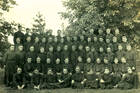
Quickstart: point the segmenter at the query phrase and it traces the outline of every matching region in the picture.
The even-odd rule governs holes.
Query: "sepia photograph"
[[[140,0],[0,0],[0,93],[140,93]]]

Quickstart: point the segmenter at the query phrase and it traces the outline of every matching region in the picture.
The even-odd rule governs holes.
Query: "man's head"
[[[64,61],[67,65],[69,62],[69,58],[67,56]]]
[[[79,50],[83,50],[83,45],[80,44],[78,48]]]
[[[28,36],[26,39],[27,42],[30,42],[31,40],[31,36]]]
[[[16,38],[16,43],[19,44],[21,43],[21,39],[19,38],[20,37]]]
[[[99,50],[99,52],[104,52],[104,51],[103,47],[100,47]]]
[[[127,37],[126,36],[122,36],[122,42],[127,42]]]
[[[40,47],[40,53],[44,53],[45,51],[44,47]]]
[[[78,58],[78,62],[82,62],[82,57],[80,55]]]
[[[10,51],[14,51],[15,49],[14,45],[11,45],[10,47]]]
[[[90,47],[88,46],[86,46],[85,49],[87,52],[90,51]]]
[[[124,57],[122,57],[121,60],[122,63],[126,63],[126,58]]]
[[[97,58],[96,61],[98,64],[101,63],[101,59],[99,58]]]
[[[104,61],[105,62],[103,63],[108,64],[108,60],[105,56]]]
[[[104,72],[105,74],[109,74],[110,72],[108,68],[105,68]]]
[[[44,36],[42,39],[42,43],[46,43],[46,38]]]
[[[123,48],[121,44],[118,45],[118,50],[122,50]]]
[[[22,69],[21,68],[17,68],[17,73],[20,74],[22,73]]]
[[[30,46],[30,52],[34,52],[34,46]]]
[[[68,69],[64,68],[63,71],[64,74],[67,74],[68,73]]]
[[[72,50],[75,51],[76,49],[76,45],[72,45]]]
[[[129,52],[132,48],[130,44],[129,43],[126,47],[126,48]]]
[[[80,73],[80,67],[78,66],[77,65],[75,69],[76,73]]]
[[[120,31],[119,30],[117,27],[115,30],[115,34],[118,35]]]
[[[88,37],[87,40],[89,42],[93,41],[92,40],[91,37]]]
[[[115,35],[113,38],[113,43],[116,43],[117,41],[117,37]]]
[[[109,28],[107,29],[106,30],[106,34],[110,34],[111,33],[111,29]]]
[[[54,42],[57,43],[58,41],[57,37],[54,37]]]
[[[68,45],[64,45],[64,50],[67,51],[68,49]]]
[[[53,48],[54,50],[53,46],[50,46],[49,49],[50,52],[53,52]]]
[[[91,58],[89,56],[87,59],[87,63],[91,63]]]
[[[39,37],[35,37],[35,42],[38,43],[39,41]]]
[[[38,63],[41,63],[41,58],[38,56],[36,59],[37,64]]]
[[[30,58],[27,58],[27,62],[30,63],[32,62],[32,58],[28,57]]]
[[[60,64],[60,59],[58,57],[56,60],[56,64]]]
[[[23,51],[23,45],[19,45],[18,48],[19,51]]]
[[[51,63],[51,59],[49,58],[46,59],[47,64],[50,64]]]
[[[118,64],[119,61],[118,58],[114,58],[114,63],[117,64]]]

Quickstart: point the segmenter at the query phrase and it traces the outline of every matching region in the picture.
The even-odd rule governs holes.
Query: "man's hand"
[[[100,83],[104,83],[104,80],[102,79],[101,78]]]

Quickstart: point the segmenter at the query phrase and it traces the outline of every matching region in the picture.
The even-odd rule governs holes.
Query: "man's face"
[[[46,38],[44,38],[46,37],[42,38],[42,43],[45,43],[46,42]]]
[[[76,46],[74,44],[72,47],[73,52],[74,51],[76,50]]]
[[[72,41],[70,40],[72,39],[68,36],[66,37],[68,42]]]
[[[68,58],[64,58],[66,59],[64,60],[66,64],[69,63],[69,59]]]
[[[66,74],[68,73],[68,70],[67,69],[63,69],[63,73]]]
[[[101,61],[98,57],[96,60],[96,61],[98,64],[102,62]]]
[[[118,64],[118,59],[116,57],[114,60],[115,65],[116,64]]]
[[[79,62],[82,62],[82,57],[79,56],[78,59]]]
[[[115,34],[118,35],[119,33],[119,29],[117,29],[119,28],[115,29]]]
[[[52,74],[52,70],[48,70],[48,74],[47,72],[48,75]]]
[[[21,74],[22,73],[22,69],[20,68],[18,68],[17,71],[18,74]]]
[[[45,50],[44,47],[41,47],[40,50],[41,53],[44,53]]]
[[[57,51],[60,51],[61,49],[61,47],[59,46],[57,46]]]
[[[50,63],[51,63],[50,57],[49,59],[48,57],[46,61],[48,65]]]
[[[91,63],[91,58],[87,58],[87,63]]]
[[[112,29],[107,29],[106,32],[108,34],[110,34],[111,30]]]
[[[91,42],[91,38],[89,36],[87,40],[89,42]]]
[[[54,40],[50,37],[48,41],[50,43]]]
[[[87,52],[90,51],[90,47],[89,46],[85,46],[87,47],[85,48]]]
[[[80,40],[83,41],[84,40],[84,36],[80,36]]]
[[[14,46],[10,46],[10,51],[14,51],[15,46],[14,48]]]
[[[32,59],[33,58],[27,58],[27,62],[30,63],[31,63]]]
[[[104,63],[107,64],[108,64],[108,61],[105,57],[104,59]]]
[[[114,43],[117,42],[117,37],[113,37],[113,41]]]
[[[68,45],[65,45],[64,48],[65,51],[69,50],[68,49]]]
[[[56,44],[58,40],[56,36],[54,39],[54,42],[56,42]]]
[[[34,46],[31,46],[30,49],[31,52],[35,51],[34,50]]]
[[[106,39],[106,43],[110,43],[110,39]]]
[[[127,68],[129,69],[127,70],[129,74],[133,73],[133,72],[131,68]]]
[[[75,35],[73,39],[75,40],[73,41],[77,41],[77,37]]]
[[[107,74],[109,74],[110,70],[109,72],[109,69],[105,69],[104,73]]]
[[[126,47],[128,51],[131,50],[131,45],[127,45],[127,47]]]
[[[103,52],[104,50],[101,46],[99,49],[100,52]]]
[[[60,59],[58,57],[56,60],[56,64],[59,64],[60,63]]]
[[[79,50],[82,50],[83,48],[83,46],[81,45],[79,45]]]
[[[39,57],[38,56],[36,60],[38,64],[39,63],[41,62],[41,58]]]
[[[16,38],[16,42],[19,44],[21,40],[19,39],[21,38]]]
[[[63,43],[64,43],[64,38],[61,38],[60,42]]]
[[[126,60],[123,56],[121,59],[122,63],[126,63]]]
[[[94,32],[94,30],[92,29],[90,29],[90,34],[93,34]]]
[[[127,42],[127,40],[126,36],[123,36],[122,39],[123,42]]]
[[[53,47],[50,47],[49,50],[51,52],[53,52]]]
[[[77,72],[75,73],[79,73],[80,71],[80,67],[76,67],[75,71]]]
[[[118,47],[118,50],[122,50],[122,46],[120,44]]]
[[[18,47],[19,49],[19,51],[23,51],[23,46],[22,45]]]
[[[97,40],[97,37],[94,37],[94,42],[98,41]]]
[[[35,42],[39,42],[39,38],[37,36],[35,39]]]
[[[103,38],[99,38],[99,41],[102,42],[103,42]]]
[[[27,37],[26,41],[27,40],[29,43],[31,41],[31,37]]]
[[[20,26],[18,27],[19,31],[22,31],[22,27]]]
[[[107,49],[108,54],[110,51],[111,53],[111,48],[109,46]]]

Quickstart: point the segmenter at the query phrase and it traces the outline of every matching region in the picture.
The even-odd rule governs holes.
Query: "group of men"
[[[81,30],[81,33],[76,32],[73,36],[68,35],[66,36],[61,36],[59,32],[57,36],[52,35],[52,32],[50,31],[45,34],[40,34],[34,33],[31,35],[28,33],[30,29],[26,29],[26,34],[21,33],[21,27],[19,26],[19,30],[14,35],[14,45],[11,45],[9,50],[5,54],[4,58],[5,66],[5,82],[6,86],[10,86],[14,88],[20,89],[27,88],[33,88],[38,90],[48,88],[48,89],[73,87],[74,88],[86,88],[95,89],[99,88],[104,89],[118,88],[123,89],[129,89],[134,88],[136,79],[135,53],[129,42],[128,38],[126,36],[119,33],[119,29],[108,29],[110,28],[104,30],[100,29],[96,30],[96,31],[92,29],[86,32]]]

